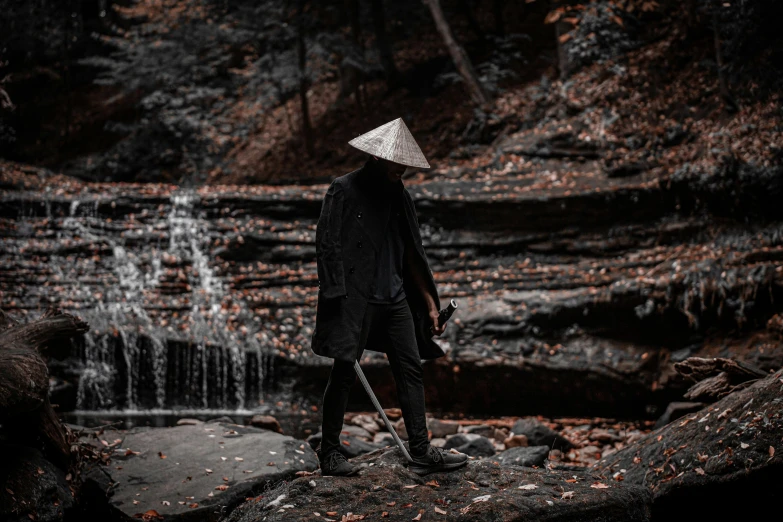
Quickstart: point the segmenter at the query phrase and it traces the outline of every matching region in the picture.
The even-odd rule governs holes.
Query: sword
[[[357,359],[354,363],[354,369],[358,377],[375,407],[402,453],[408,462],[413,462],[409,452],[405,447],[384,411],[366,378]],[[458,306],[456,301],[452,299],[447,308],[442,309],[439,313],[438,320],[439,326],[442,326],[451,316]]]

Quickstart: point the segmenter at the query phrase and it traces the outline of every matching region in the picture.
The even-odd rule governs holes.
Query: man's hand
[[[444,332],[446,327],[446,323],[439,327],[438,326],[439,311],[434,308],[430,308],[429,312],[429,316],[432,322],[431,331],[434,335],[440,335]]]

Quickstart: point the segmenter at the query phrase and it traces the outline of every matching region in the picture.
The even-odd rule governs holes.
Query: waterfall
[[[93,312],[86,317],[91,325],[78,354],[81,369],[77,395],[77,410],[116,410],[124,412],[179,409],[196,410],[242,410],[263,398],[265,378],[272,360],[252,333],[238,337],[237,333],[228,329],[228,313],[220,308],[225,291],[221,278],[210,259],[210,224],[200,210],[200,197],[194,191],[182,190],[172,194],[164,215],[146,226],[146,231],[168,231],[168,242],[143,245],[129,242],[117,226],[110,226],[98,215],[99,201],[89,205],[74,199],[62,224],[63,232],[109,247],[111,254],[110,270],[117,283],[104,291]],[[186,270],[189,290],[173,300],[189,303],[179,319],[186,328],[173,332],[162,324],[151,299],[160,298],[161,284],[172,277],[171,270]],[[63,258],[55,264],[66,263]]]

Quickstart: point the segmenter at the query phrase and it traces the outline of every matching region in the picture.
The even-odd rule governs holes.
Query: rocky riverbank
[[[743,224],[702,215],[682,216],[683,203],[695,199],[698,178],[686,181],[583,177],[587,187],[567,194],[530,185],[541,167],[531,165],[529,171],[490,180],[432,180],[410,185],[420,210],[424,240],[443,299],[458,298],[461,306],[442,341],[449,357],[427,366],[428,400],[435,409],[449,407],[469,413],[575,415],[588,410],[602,416],[642,416],[659,413],[687,388],[672,370],[672,363],[691,355],[732,357],[766,370],[783,364],[774,320],[781,301],[780,225],[764,207],[768,219]],[[53,362],[53,373],[71,386],[62,402],[79,408],[246,407],[284,383],[298,395],[317,401],[328,367],[307,350],[314,314],[316,278],[312,243],[321,187],[211,187],[189,192],[168,186],[84,184],[50,192],[6,190],[2,195],[3,272],[0,281],[4,305],[11,313],[25,314],[53,301],[65,309],[87,314],[94,327],[86,340],[62,354],[63,362]],[[391,399],[393,387],[386,364],[371,357],[365,362],[384,402]],[[503,383],[516,382],[512,394]]]

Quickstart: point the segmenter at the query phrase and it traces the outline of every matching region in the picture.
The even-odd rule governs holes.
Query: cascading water
[[[111,253],[109,277],[115,280],[114,284],[95,289],[83,286],[75,290],[99,297],[94,309],[84,314],[92,326],[77,351],[80,369],[76,401],[78,411],[101,411],[144,412],[176,409],[197,410],[242,410],[263,397],[265,370],[271,366],[271,358],[253,335],[239,336],[226,328],[228,316],[222,308],[223,284],[210,259],[210,223],[199,212],[200,197],[192,190],[172,193],[168,210],[161,209],[154,219],[118,223],[99,215],[99,201],[91,205],[77,199],[70,203],[68,216],[63,218],[58,235],[102,245]],[[165,297],[165,284],[185,285],[187,291],[171,298]],[[68,260],[54,259],[56,267],[68,266]],[[166,327],[171,317],[177,320],[177,328]],[[168,240],[162,250],[160,240],[168,234]],[[161,320],[161,309],[166,310],[166,320]],[[69,279],[64,272],[59,279]],[[145,240],[134,239],[145,234]]]

